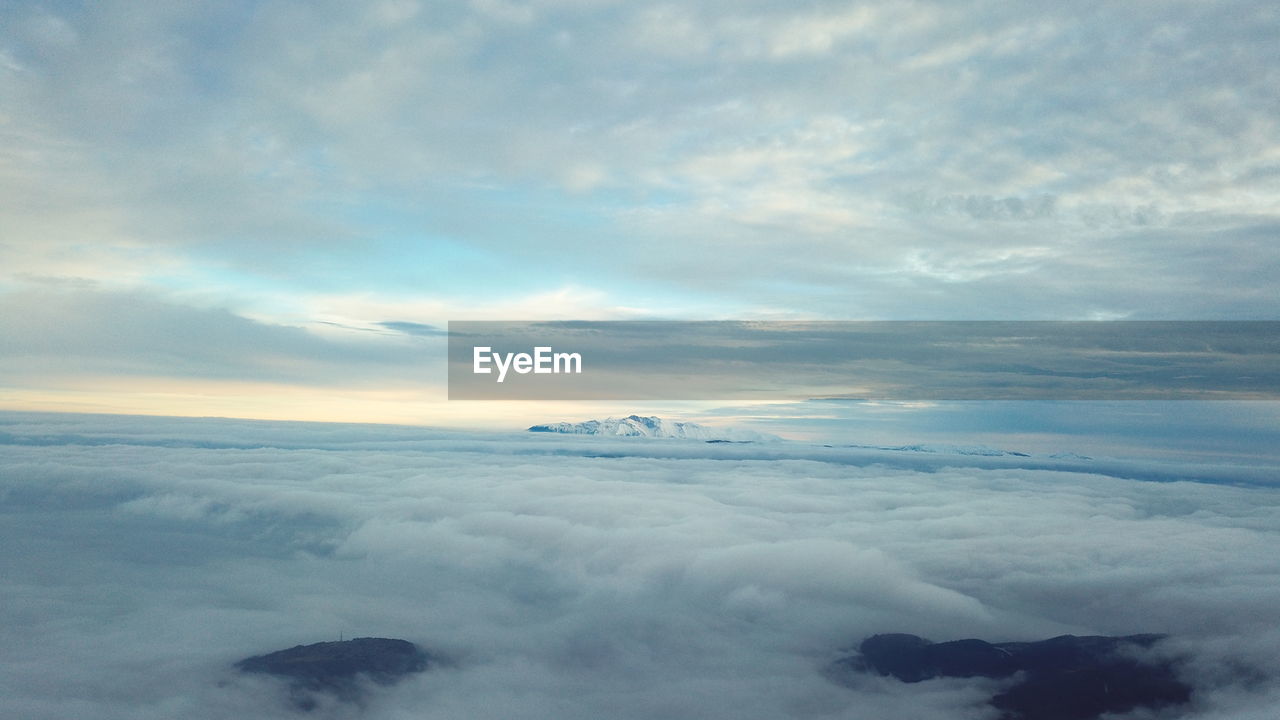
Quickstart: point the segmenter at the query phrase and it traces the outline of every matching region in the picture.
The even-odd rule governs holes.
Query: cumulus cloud
[[[443,656],[447,664],[373,696],[365,717],[988,717],[986,685],[950,679],[913,687],[874,677],[844,687],[824,677],[826,663],[867,634],[900,629],[934,638],[1034,639],[1060,633],[1173,632],[1196,694],[1189,718],[1261,717],[1275,702],[1279,653],[1275,487],[1237,487],[1223,481],[1151,483],[1064,467],[926,465],[796,444],[779,457],[777,448],[446,432],[396,427],[12,414],[3,416],[3,632],[10,655],[0,706],[19,717],[285,717],[291,711],[271,682],[231,675],[229,662],[261,652],[344,635],[404,636]],[[322,706],[319,717],[342,717],[348,709]]]

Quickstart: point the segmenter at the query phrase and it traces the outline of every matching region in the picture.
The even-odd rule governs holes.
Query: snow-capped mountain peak
[[[529,432],[539,432],[604,436],[690,439],[706,441],[751,442],[778,441],[778,437],[749,430],[734,428],[714,428],[690,422],[674,421],[654,416],[633,415],[621,418],[609,418],[602,420],[589,420],[575,423],[563,422],[535,425],[529,428]]]

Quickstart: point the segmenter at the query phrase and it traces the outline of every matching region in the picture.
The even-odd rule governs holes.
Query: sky
[[[0,0],[0,384],[0,408],[474,425],[594,415],[596,407],[446,403],[442,330],[450,320],[507,319],[1278,319],[1280,264],[1280,10],[1271,2],[669,2],[570,0],[438,2],[195,2],[155,5]],[[710,406],[652,408],[710,413]]]
[[[974,637],[996,642],[1094,634],[1172,633],[1161,650],[1194,692],[1181,720],[1270,720],[1280,699],[1280,564],[1280,489],[1274,473],[1166,465],[1163,478],[1115,465],[1017,458],[939,460],[928,453],[838,451],[795,443],[780,446],[429,430],[418,427],[0,412],[0,646],[8,650],[0,680],[0,714],[27,719],[298,718],[281,686],[231,671],[236,660],[302,644],[362,636],[398,637],[417,643],[436,660],[431,670],[370,694],[363,710],[328,701],[306,717],[394,720],[413,718],[648,718],[996,720],[985,701],[999,686],[988,680],[943,679],[911,685],[879,677],[829,678],[828,665],[873,632],[909,632],[940,641]],[[1124,720],[1153,720],[1140,711]]]
[[[1267,0],[1134,2],[482,0],[97,2],[0,0],[0,548],[0,715],[29,718],[292,717],[278,686],[230,673],[234,660],[307,642],[365,635],[409,638],[442,660],[434,670],[371,696],[365,718],[991,718],[990,683],[945,680],[911,687],[877,677],[834,683],[824,668],[870,633],[898,631],[949,639],[1034,640],[1061,634],[1172,632],[1166,652],[1195,691],[1187,716],[1196,720],[1270,720],[1280,700],[1280,570],[1276,565],[1280,402],[862,402],[836,398],[615,401],[448,401],[445,328],[461,320],[1280,320],[1280,6]],[[739,445],[531,435],[531,424],[635,413],[773,432],[790,442]],[[1027,455],[956,455],[951,445],[978,444]],[[350,717],[352,708],[322,704],[315,718]]]

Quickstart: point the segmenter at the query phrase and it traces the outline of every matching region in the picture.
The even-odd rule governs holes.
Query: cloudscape
[[[389,0],[369,3],[196,2],[144,10],[131,3],[7,3],[0,41],[3,236],[0,240],[3,394],[24,408],[424,422],[423,404],[442,399],[436,331],[452,320],[808,318],[874,320],[1275,319],[1279,70],[1274,41],[1280,22],[1270,2],[1055,3],[923,2],[421,2]]]
[[[895,718],[997,720],[1272,720],[1280,701],[1280,144],[1280,6],[1258,0],[1002,2],[983,0],[463,0],[102,2],[0,0],[0,548],[0,716],[18,718]]]
[[[1170,633],[1195,699],[1183,718],[1266,718],[1280,701],[1275,665],[1280,638],[1280,570],[1273,555],[1280,525],[1276,476],[1261,485],[1232,476],[1152,482],[1115,469],[1080,469],[1080,460],[968,463],[961,454],[941,463],[932,452],[829,451],[821,447],[717,444],[693,441],[426,431],[422,428],[14,414],[4,418],[6,661],[2,703],[13,718],[291,717],[284,695],[260,678],[234,676],[231,662],[274,648],[362,635],[404,637],[442,658],[440,666],[372,696],[361,717],[993,718],[981,683],[936,679],[920,689],[886,678],[866,678],[849,687],[829,680],[823,668],[869,633],[906,629],[932,638],[989,637],[997,640],[1096,634]],[[354,716],[352,707],[318,707],[321,718]]]

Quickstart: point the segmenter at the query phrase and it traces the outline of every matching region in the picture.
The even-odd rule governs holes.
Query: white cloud
[[[1276,68],[1269,58],[1276,22],[1266,3],[1172,3],[1098,7],[1088,14],[1042,4],[998,6],[987,3],[641,3],[554,2],[522,5],[489,2],[321,4],[301,9],[267,3],[246,17],[225,6],[197,4],[161,11],[103,2],[81,12],[19,11],[3,31],[3,91],[16,100],[3,110],[0,177],[7,233],[0,251],[7,273],[124,279],[133,284],[208,283],[196,269],[233,268],[270,286],[288,278],[315,293],[335,276],[325,257],[385,253],[387,263],[353,273],[351,292],[382,284],[397,249],[379,251],[376,240],[391,235],[442,237],[489,252],[474,277],[503,278],[549,269],[544,288],[616,277],[658,291],[672,287],[742,311],[762,306],[837,316],[939,316],[956,307],[969,317],[1008,317],[1012,303],[1035,315],[1084,317],[1095,310],[1156,317],[1170,310],[1169,284],[1184,298],[1177,312],[1274,314],[1274,292],[1241,266],[1275,267],[1274,252],[1252,238],[1276,225]],[[998,271],[942,282],[909,261],[909,253],[1021,253],[1045,247],[1051,251],[1015,278]],[[1056,199],[1054,214],[932,212],[955,198]],[[455,259],[424,239],[404,263],[435,266]],[[925,198],[923,214],[902,206],[908,196]],[[1188,256],[1188,244],[1214,249],[1209,258]],[[248,305],[257,290],[226,288]]]
[[[823,55],[832,51],[838,43],[852,36],[871,31],[877,19],[879,9],[870,5],[862,5],[841,12],[816,14],[807,16],[794,16],[788,19],[776,30],[768,51],[773,57],[784,58],[796,55]]]
[[[2,636],[10,654],[0,696],[6,714],[39,719],[74,715],[113,718],[287,716],[287,708],[268,684],[232,677],[227,664],[243,656],[344,634],[403,636],[449,657],[452,663],[375,695],[366,717],[863,717],[984,718],[985,685],[956,680],[913,686],[868,677],[846,688],[826,680],[821,668],[840,651],[874,631],[911,631],[935,638],[1033,639],[1060,633],[1172,632],[1195,660],[1188,674],[1198,691],[1189,718],[1259,717],[1274,704],[1280,646],[1275,546],[1280,492],[1273,487],[1144,482],[1078,472],[925,464],[796,445],[781,459],[765,459],[752,447],[453,433],[396,427],[7,414],[0,476],[5,508]]]

